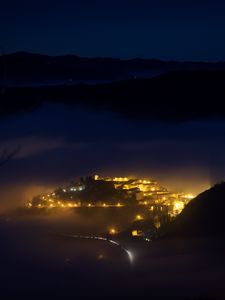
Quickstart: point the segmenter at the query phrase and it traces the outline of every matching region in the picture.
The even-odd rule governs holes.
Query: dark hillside
[[[189,203],[179,216],[174,221],[169,229],[168,234],[170,236],[178,237],[189,236],[200,236],[221,235],[225,236],[225,184],[224,182],[220,184],[216,184],[215,186],[199,195]]]

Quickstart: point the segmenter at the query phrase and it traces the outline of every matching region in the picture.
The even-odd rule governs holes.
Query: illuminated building
[[[173,217],[180,213],[188,202],[193,198],[193,194],[175,193],[168,190],[153,179],[136,178],[116,176],[112,178],[110,177],[101,177],[98,175],[83,178],[62,188],[58,188],[51,193],[34,197],[32,201],[28,202],[27,207],[31,209],[36,207],[41,208],[71,208],[88,207],[92,209],[97,207],[101,207],[106,209],[112,207],[118,207],[122,208],[129,205],[137,205],[144,206],[153,216],[157,214],[165,214]],[[136,215],[136,220],[141,220],[144,218],[140,215]]]
[[[134,237],[138,237],[143,235],[143,231],[141,230],[135,229],[131,231],[131,235]]]

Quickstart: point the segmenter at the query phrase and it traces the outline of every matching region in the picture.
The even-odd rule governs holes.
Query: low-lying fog
[[[32,112],[6,117],[0,121],[0,149],[14,150],[18,145],[22,147],[14,158],[0,168],[0,209],[21,204],[33,197],[37,193],[49,191],[58,186],[68,182],[77,177],[89,175],[97,173],[103,176],[136,176],[154,178],[170,189],[196,194],[206,189],[213,183],[224,178],[224,172],[222,167],[224,163],[224,152],[225,148],[224,137],[225,122],[212,120],[208,121],[193,121],[176,124],[153,121],[129,119],[112,113],[90,111],[77,107],[58,105],[45,105]]]
[[[123,299],[148,297],[155,299],[197,299],[201,297],[205,299],[216,299],[219,295],[222,300],[225,295],[224,281],[225,271],[225,259],[224,255],[225,243],[220,238],[192,240],[162,240],[149,243],[140,241],[129,241],[120,239],[121,245],[131,252],[133,256],[132,262],[123,249],[106,241],[79,239],[74,238],[68,235],[83,231],[96,232],[100,229],[100,223],[105,220],[70,214],[61,215],[35,216],[31,217],[23,216],[0,218],[0,237],[1,241],[0,256],[1,271],[0,280],[2,299],[110,299]]]
[[[144,294],[154,298],[186,299],[190,297],[225,295],[223,281],[225,275],[224,244],[217,240],[160,241],[152,243],[120,241],[125,248],[130,250],[134,257],[132,265],[127,254],[121,248],[105,241],[87,240],[77,240],[64,234],[103,234],[111,224],[122,230],[127,226],[133,215],[127,212],[122,218],[120,213],[113,214],[101,213],[88,214],[70,210],[55,214],[31,215],[18,215],[5,212],[23,204],[37,194],[51,191],[55,188],[77,177],[95,174],[106,176],[136,176],[154,178],[170,189],[196,194],[204,190],[216,181],[224,178],[223,170],[225,145],[224,138],[225,121],[196,121],[177,124],[168,124],[152,121],[127,119],[110,113],[87,111],[77,107],[46,105],[37,110],[27,113],[8,117],[0,121],[0,149],[14,150],[18,145],[22,147],[15,156],[0,167],[0,241],[1,293],[2,299],[53,299],[62,298],[83,299],[120,298],[143,297]]]

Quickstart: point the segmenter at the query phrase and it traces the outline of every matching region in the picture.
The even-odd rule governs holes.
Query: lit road
[[[134,260],[134,256],[132,252],[124,247],[119,243],[118,242],[108,238],[96,236],[84,235],[65,235],[65,236],[77,239],[82,239],[95,240],[104,241],[109,243],[118,247],[123,251],[124,251],[129,259],[131,266]]]
[[[75,227],[73,222],[68,228],[64,223],[67,219],[55,219],[49,222],[49,218],[43,219],[21,219],[17,220],[13,218],[5,220],[0,218],[0,228],[1,246],[0,250],[1,266],[1,299],[35,299],[39,300],[44,298],[49,299],[142,299],[146,298],[145,291],[154,299],[183,299],[184,295],[191,299],[199,298],[207,294],[213,295],[216,300],[225,295],[224,286],[224,280],[225,260],[224,256],[225,246],[224,240],[219,238],[193,239],[163,239],[156,242],[143,243],[142,240],[136,239],[117,241],[116,234],[109,237],[91,232],[93,222],[86,230],[87,234],[81,232],[82,228]],[[72,234],[80,230],[81,234]],[[102,232],[97,230],[97,226],[94,232]]]

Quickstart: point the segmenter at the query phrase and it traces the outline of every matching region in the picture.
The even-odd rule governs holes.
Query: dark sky
[[[74,53],[83,56],[108,56],[125,58],[138,57],[187,60],[225,60],[225,39],[224,35],[225,21],[225,1],[221,0],[140,0],[136,1],[120,0],[77,0],[73,1],[65,0],[61,1],[43,0],[9,0],[1,2],[0,19],[1,52],[27,51],[54,54]]]
[[[225,177],[224,164],[225,141],[224,143],[225,122],[218,120],[191,121],[178,124],[129,120],[111,113],[93,112],[78,108],[73,110],[67,107],[46,105],[33,112],[8,117],[0,120],[0,149],[12,149],[21,144],[22,149],[13,160],[1,168],[0,177],[0,195],[1,203],[13,203],[13,199],[23,201],[36,193],[51,189],[78,176],[100,173],[100,175],[153,177],[169,188],[197,194],[210,186],[210,184]],[[1,3],[0,20],[1,52],[27,51],[51,54],[73,53],[83,56],[109,56],[125,58],[138,57],[190,60],[225,60],[225,40],[224,36],[225,20],[225,2],[220,0],[208,1],[177,1],[156,0],[148,1],[143,0],[135,1],[116,0],[104,1],[57,1],[47,0],[43,1],[9,0]]]

